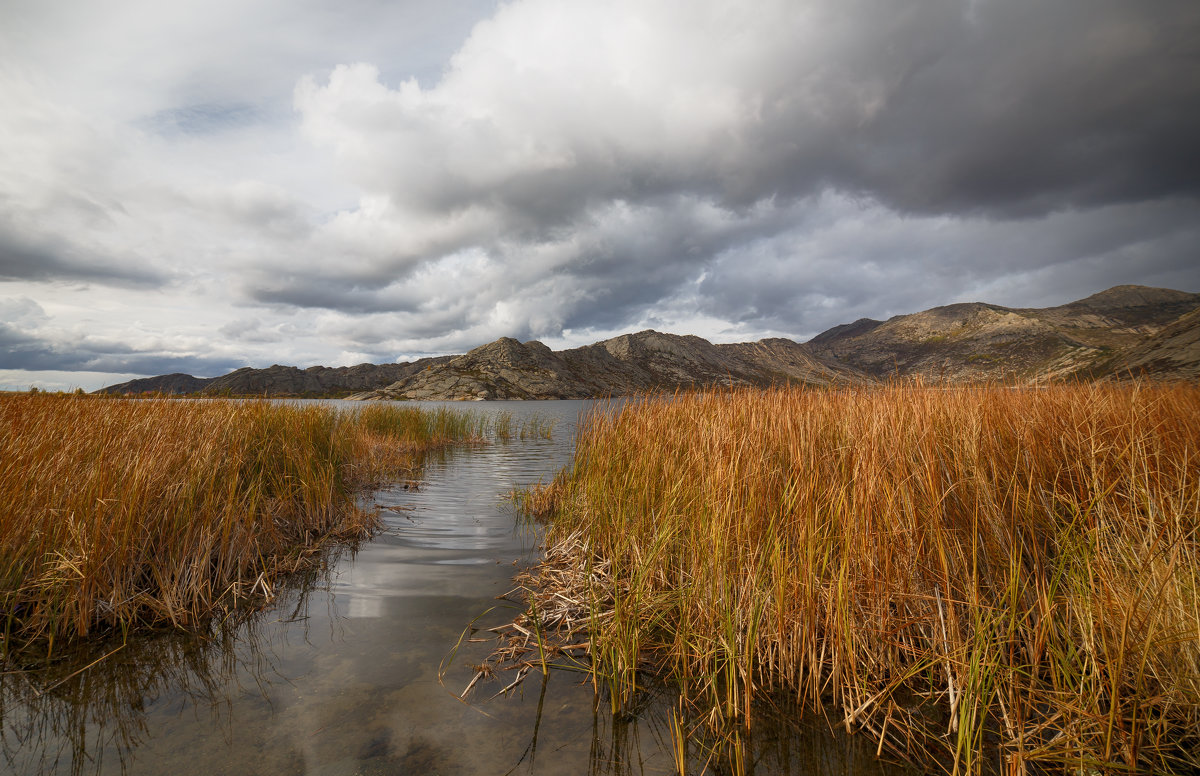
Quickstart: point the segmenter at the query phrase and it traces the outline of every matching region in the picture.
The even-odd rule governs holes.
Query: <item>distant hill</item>
[[[142,378],[102,388],[94,393],[121,394],[135,394],[150,393],[173,394],[192,394],[200,392],[216,378],[198,378],[181,372],[147,378]]]
[[[1175,321],[1144,340],[1126,349],[1103,365],[1104,372],[1114,376],[1139,375],[1196,380],[1200,378],[1200,307],[1185,314]]]
[[[892,318],[885,322],[866,320],[828,330],[807,343],[817,358],[856,368],[875,378],[920,376],[924,379],[958,381],[1000,380],[1018,382],[1076,377],[1102,377],[1115,372],[1122,363],[1129,370],[1136,364],[1122,361],[1122,353],[1148,344],[1153,336],[1200,306],[1200,294],[1135,286],[1119,286],[1078,301],[1052,308],[1010,308],[983,303],[955,304]],[[1186,377],[1188,373],[1164,365],[1155,374],[1160,377]]]
[[[954,304],[880,321],[865,319],[831,328],[804,344],[776,338],[752,343],[714,344],[699,337],[644,331],[558,352],[539,342],[502,338],[463,355],[428,358],[410,363],[340,367],[242,369],[214,379],[178,374],[136,380],[102,389],[106,393],[152,392],[226,395],[337,396],[360,399],[537,399],[598,397],[695,387],[800,383],[809,385],[862,384],[884,379],[920,377],[925,380],[1026,382],[1044,380],[1122,378],[1137,374],[1159,379],[1200,379],[1200,294],[1136,286],[1121,286],[1051,309],[1010,308],[978,302]]]
[[[275,365],[265,369],[243,368],[223,376],[212,378],[198,378],[184,374],[174,374],[138,379],[100,389],[97,393],[122,394],[158,393],[171,394],[232,395],[236,396],[259,395],[296,397],[341,395],[383,387],[425,368],[448,360],[453,357],[436,357],[409,363],[376,365],[368,364],[336,368],[317,366],[301,369],[296,367]]]
[[[852,368],[826,363],[812,357],[805,346],[780,338],[749,344],[715,345],[699,337],[668,334],[648,330],[557,353],[538,341],[523,343],[506,337],[396,382],[390,386],[351,398],[444,399],[531,399],[582,398],[632,394],[638,392],[721,385],[766,385],[792,382],[823,385],[864,381],[866,377]]]

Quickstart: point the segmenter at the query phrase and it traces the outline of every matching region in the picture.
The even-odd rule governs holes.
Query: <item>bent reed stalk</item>
[[[548,488],[526,494],[526,507],[549,515],[547,565],[532,577],[532,596],[572,600],[586,620],[592,667],[617,709],[633,702],[642,670],[677,679],[685,705],[714,728],[751,724],[752,703],[789,696],[808,708],[835,708],[846,727],[864,729],[895,754],[963,772],[979,772],[987,760],[1009,774],[1035,770],[1193,772],[1200,764],[1200,393],[1196,385],[1093,385],[1036,388],[891,386],[840,390],[742,390],[639,400],[592,415],[581,430],[574,464]]]
[[[354,411],[260,401],[127,399],[42,394],[0,397],[0,615],[3,619],[3,658],[34,652],[50,655],[59,641],[101,631],[167,623],[182,627],[195,627],[218,610],[247,597],[271,597],[275,577],[295,570],[329,541],[366,537],[379,519],[356,504],[356,491],[415,468],[420,453],[434,446],[481,437],[485,421],[472,414],[370,404]]]

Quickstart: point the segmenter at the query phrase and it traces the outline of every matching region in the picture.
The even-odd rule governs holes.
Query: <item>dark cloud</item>
[[[321,270],[309,273],[275,278],[254,277],[244,288],[246,295],[255,302],[267,305],[334,310],[356,314],[363,314],[404,310],[407,306],[394,297],[388,298],[386,289],[370,286],[364,286],[342,277],[333,276]]]
[[[67,333],[52,330],[53,319],[38,303],[26,297],[13,299],[0,298],[0,370],[19,370],[57,372],[133,373],[146,375],[180,371],[201,375],[222,374],[245,364],[241,360],[186,353],[157,352],[137,348],[110,338]]]
[[[994,212],[1001,215],[1037,215],[1062,208],[1200,195],[1200,150],[1194,140],[1200,133],[1200,8],[1191,2],[1122,2],[1009,0],[979,3],[974,17],[962,15],[932,58],[908,60],[883,109],[861,128],[848,128],[838,177],[851,187],[862,188],[898,208],[926,212]],[[900,41],[899,49],[917,52],[931,48]]]
[[[10,354],[29,349],[35,349],[41,345],[36,339],[4,322],[0,322],[0,353]],[[16,368],[6,366],[2,368]]]
[[[835,109],[813,127],[810,109],[784,88],[782,108],[747,130],[748,165],[739,160],[724,186],[735,201],[811,192],[814,182],[863,194],[901,211],[1027,217],[1064,209],[1200,194],[1200,96],[1200,6],[1189,2],[1120,2],[1012,0],[979,2],[972,13],[961,13],[962,5],[935,0],[914,4],[848,3],[857,34],[835,53],[826,87],[845,81],[847,98],[828,96]],[[851,110],[855,83],[869,94],[867,110]]]
[[[131,264],[123,264],[105,257],[93,255],[61,238],[32,239],[5,232],[2,216],[0,219],[0,281],[22,280],[45,281],[60,280],[80,282],[93,282],[109,285],[129,287],[150,287],[162,285],[168,279],[160,271]]]
[[[199,376],[210,376],[223,374],[248,364],[241,360],[192,354],[159,353],[139,351],[121,343],[83,338],[74,340],[50,341],[21,331],[4,323],[0,323],[0,368],[12,370],[119,373],[150,375],[183,372]]]
[[[902,211],[1030,216],[1068,207],[1200,194],[1200,65],[1200,7],[1188,0],[1155,0],[1136,4],[1090,0],[977,2],[970,9],[955,0],[927,0],[899,5],[883,0],[807,4],[807,15],[772,6],[747,11],[745,22],[764,38],[758,51],[725,53],[738,45],[718,28],[657,29],[665,48],[674,36],[698,46],[711,45],[721,69],[679,74],[682,81],[662,79],[658,105],[636,91],[609,87],[589,68],[601,35],[584,37],[577,62],[534,61],[524,69],[505,59],[513,36],[530,34],[502,21],[543,6],[526,2],[500,13],[492,31],[479,31],[457,56],[457,70],[431,92],[370,86],[374,72],[342,70],[325,89],[302,88],[300,102],[316,132],[325,132],[360,169],[363,182],[427,212],[450,212],[475,203],[501,208],[510,227],[568,223],[597,202],[618,198],[641,202],[673,192],[715,197],[733,209],[767,198],[805,196],[830,186],[871,197]],[[691,98],[693,89],[730,104],[705,116],[703,99],[692,116],[672,116],[669,101]],[[483,95],[485,85],[510,77],[505,91]],[[564,85],[578,70],[583,74],[571,100]],[[631,51],[627,65],[636,68],[640,51]],[[796,35],[769,35],[772,26]],[[804,24],[824,26],[815,36]]]
[[[878,206],[866,210],[835,198],[821,206],[831,217],[824,222],[810,221],[803,228],[727,252],[713,261],[696,289],[695,304],[707,314],[805,337],[861,317],[885,318],[956,301],[981,301],[1018,306],[1050,306],[1086,296],[1132,277],[1145,284],[1200,291],[1200,268],[1196,246],[1200,245],[1200,222],[1190,218],[1195,208],[1188,200],[1055,213],[1036,220],[1003,220],[902,216]]]

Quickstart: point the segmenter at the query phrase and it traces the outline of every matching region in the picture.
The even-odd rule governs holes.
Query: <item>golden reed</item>
[[[574,464],[549,488],[527,494],[527,507],[550,514],[548,564],[532,586],[534,597],[572,598],[584,616],[595,679],[608,687],[615,708],[630,701],[645,669],[677,680],[692,719],[706,719],[712,729],[750,724],[752,702],[789,696],[810,708],[834,708],[847,727],[866,730],[896,755],[976,773],[987,758],[1009,773],[1060,767],[1075,772],[1196,772],[1200,757],[1200,387],[1096,384],[1039,388],[894,386],[843,390],[743,390],[638,400],[597,415],[582,429]]]
[[[422,449],[480,435],[479,418],[462,413],[429,413],[397,406],[368,406],[355,413],[258,401],[131,399],[19,394],[0,397],[0,600],[5,656],[35,645],[47,653],[63,638],[148,624],[190,626],[246,596],[270,596],[276,576],[294,570],[327,541],[366,536],[377,518],[355,504],[355,491],[382,478],[412,470]]]

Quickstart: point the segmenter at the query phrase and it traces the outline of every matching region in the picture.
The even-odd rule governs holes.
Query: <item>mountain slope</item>
[[[1160,378],[1200,379],[1200,307],[1185,314],[1144,341],[1135,345],[1105,365],[1105,372],[1116,377],[1133,376]]]
[[[1099,376],[1118,353],[1140,344],[1200,305],[1200,294],[1135,286],[1119,286],[1078,301],[1050,309],[1010,308],[982,303],[953,304],[879,322],[866,319],[822,333],[808,343],[817,357],[861,370],[877,378],[918,376],[931,380],[987,380],[1022,381],[1065,378],[1078,375]]]
[[[276,365],[263,369],[243,368],[222,376],[213,378],[198,378],[184,374],[175,374],[139,379],[102,388],[97,393],[122,394],[158,393],[173,394],[307,396],[324,396],[369,390],[385,386],[427,367],[446,361],[453,357],[436,357],[409,363],[375,365],[363,364],[350,367],[313,366],[303,370],[296,367]]]
[[[820,384],[860,382],[867,378],[855,370],[824,363],[813,357],[804,346],[784,339],[734,345],[714,345],[699,337],[667,334],[649,330],[628,334],[583,347],[556,352],[537,341],[522,343],[506,337],[399,381],[383,389],[350,397],[357,398],[428,399],[530,399],[583,398],[716,385],[764,385],[789,382]]]
[[[137,379],[99,389],[95,393],[118,394],[141,394],[145,393],[168,394],[191,394],[201,392],[206,386],[212,382],[213,378],[198,378],[191,375],[180,373],[174,373],[165,375]]]

